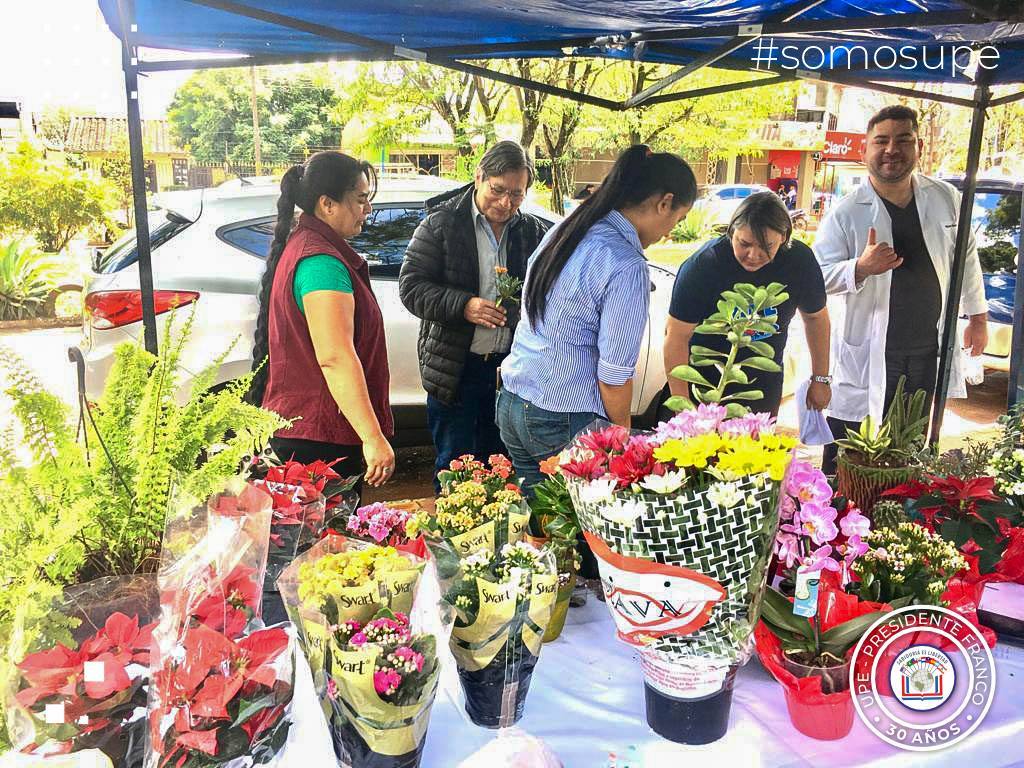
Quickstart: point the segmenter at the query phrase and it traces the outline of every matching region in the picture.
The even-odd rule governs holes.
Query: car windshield
[[[1018,249],[1020,244],[1020,231],[1022,196],[1021,192],[978,192],[975,197],[972,213],[972,226],[978,248],[979,258],[983,272],[990,273],[1015,270]]]

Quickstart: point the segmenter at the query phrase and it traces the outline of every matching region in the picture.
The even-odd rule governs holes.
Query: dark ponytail
[[[692,205],[697,196],[697,184],[692,170],[684,160],[672,153],[653,153],[646,145],[634,145],[620,155],[608,175],[594,193],[587,198],[558,227],[557,233],[538,256],[532,267],[524,299],[524,306],[532,324],[536,326],[544,318],[547,297],[568,260],[591,227],[610,212],[639,205],[653,195],[673,194],[673,208]]]
[[[281,179],[281,193],[277,205],[277,217],[273,239],[260,285],[258,313],[253,345],[253,368],[256,372],[247,399],[251,404],[262,405],[269,374],[269,309],[271,292],[277,267],[293,228],[295,207],[309,215],[315,215],[317,202],[323,194],[340,202],[346,193],[356,189],[359,177],[365,174],[370,186],[370,199],[375,195],[377,179],[373,166],[367,162],[358,160],[340,152],[328,151],[314,154],[302,165],[291,166]]]

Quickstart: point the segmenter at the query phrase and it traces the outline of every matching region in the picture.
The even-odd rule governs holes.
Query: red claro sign
[[[828,131],[826,135],[824,148],[820,154],[823,161],[848,161],[857,162],[863,160],[864,143],[866,138],[866,134]]]

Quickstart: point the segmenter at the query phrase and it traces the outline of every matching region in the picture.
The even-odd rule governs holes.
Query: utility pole
[[[261,140],[260,133],[258,108],[256,88],[256,79],[255,66],[250,66],[251,84],[251,103],[253,127],[254,156],[255,162],[255,176],[262,176]]]

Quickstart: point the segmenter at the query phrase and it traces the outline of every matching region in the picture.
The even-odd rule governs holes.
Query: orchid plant
[[[870,550],[866,540],[871,531],[870,520],[849,502],[840,503],[837,510],[832,489],[823,473],[806,461],[798,460],[793,462],[783,483],[780,504],[780,529],[775,540],[775,554],[786,568],[795,573],[797,588],[797,603],[792,603],[774,588],[766,591],[761,617],[766,625],[782,642],[784,653],[794,660],[809,666],[827,667],[842,664],[848,651],[881,612],[871,612],[822,632],[817,609],[817,590],[827,572],[832,572],[842,589],[850,584],[853,565]],[[841,534],[844,541],[838,544]]]

